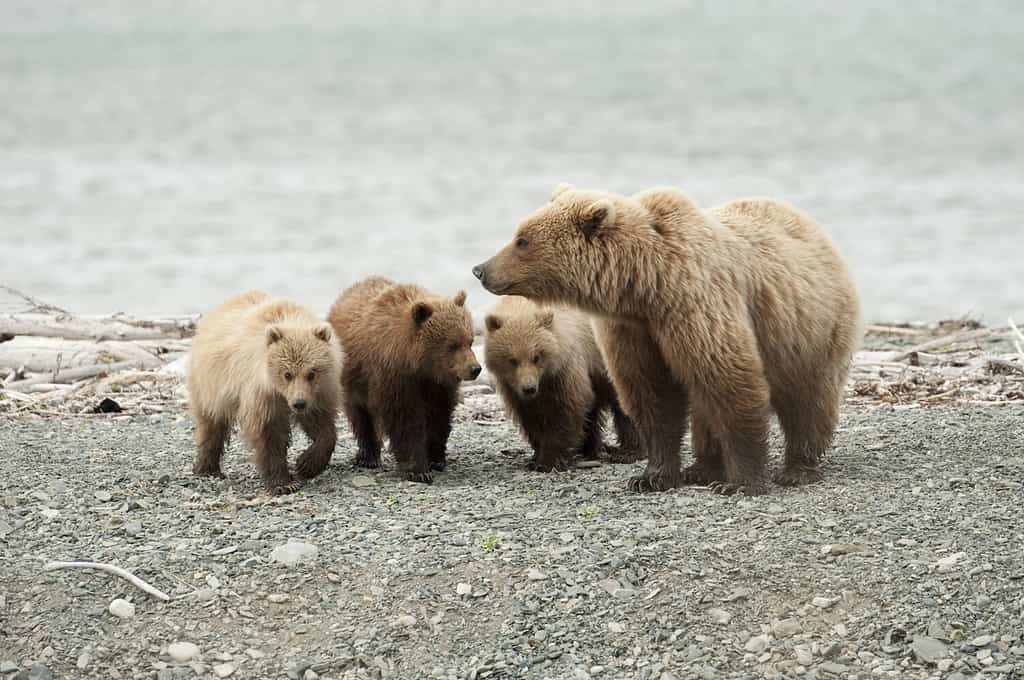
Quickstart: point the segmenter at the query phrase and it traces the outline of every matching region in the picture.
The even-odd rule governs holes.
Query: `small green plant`
[[[577,515],[582,518],[588,519],[591,518],[597,514],[598,510],[595,506],[589,505],[581,506],[577,511]]]
[[[499,544],[498,536],[494,534],[486,534],[481,537],[480,544],[481,548],[488,551],[493,551]]]
[[[396,503],[397,503],[397,497],[393,495],[390,495],[386,497],[385,501],[387,505],[392,505]]]

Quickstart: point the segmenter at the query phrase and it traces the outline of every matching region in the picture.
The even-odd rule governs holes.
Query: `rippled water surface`
[[[518,3],[411,3],[197,2],[93,2],[6,0],[0,4],[0,281],[81,312],[198,312],[241,288],[259,286],[303,300],[323,311],[341,287],[371,272],[415,281],[445,292],[467,287],[474,308],[490,303],[468,270],[509,238],[517,220],[542,202],[558,181],[628,193],[657,184],[678,184],[706,205],[749,194],[781,195],[808,210],[828,229],[852,263],[870,319],[926,319],[971,313],[996,322],[1012,312],[1024,317],[1024,39],[1024,4],[1013,2],[734,2],[550,3],[545,11],[522,9]]]

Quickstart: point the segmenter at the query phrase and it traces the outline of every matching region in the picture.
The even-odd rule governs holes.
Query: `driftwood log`
[[[85,379],[114,373],[114,372],[132,369],[140,369],[138,362],[126,361],[88,366],[63,370],[58,369],[55,372],[21,380],[6,383],[3,389],[18,392],[23,391],[27,388],[37,384],[47,383],[52,384],[66,384]]]
[[[12,369],[19,369],[31,373],[52,371],[58,368],[74,368],[127,361],[134,362],[145,368],[158,368],[165,363],[161,356],[169,352],[186,350],[188,346],[180,341],[167,341],[167,347],[159,341],[130,342],[126,341],[107,341],[67,340],[59,338],[20,336],[0,345],[0,374]]]
[[[57,313],[30,312],[21,314],[11,313],[0,314],[0,338],[14,338],[20,336],[100,341],[121,340],[135,341],[140,340],[158,340],[190,338],[194,335],[198,316],[143,319],[123,315],[103,316],[79,316]]]

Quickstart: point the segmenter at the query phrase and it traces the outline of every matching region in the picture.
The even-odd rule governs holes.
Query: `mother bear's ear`
[[[559,183],[554,189],[551,194],[550,199],[552,201],[556,200],[559,196],[566,192],[575,190],[575,187],[573,185],[566,183]]]
[[[581,232],[588,238],[594,234],[602,226],[614,224],[616,217],[614,204],[608,199],[602,198],[589,205],[581,210],[577,221],[577,225]]]

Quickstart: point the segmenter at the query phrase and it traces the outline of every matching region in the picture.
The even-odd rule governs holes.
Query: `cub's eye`
[[[521,249],[525,248],[528,244],[529,243],[527,239],[521,237],[516,240],[516,247],[520,249]]]
[[[290,372],[286,372],[284,375],[284,379],[289,382],[293,379],[294,375]]]
[[[306,377],[308,381],[312,382],[315,378],[316,376],[316,372],[311,370],[312,371],[309,371]]]
[[[512,367],[518,367],[519,363],[518,359],[513,358],[509,360]]]
[[[540,363],[541,359],[541,355],[540,354],[536,354],[533,358],[533,362],[535,365]]]
[[[459,350],[460,346],[461,345],[457,342],[451,342],[449,346],[449,351],[454,352]]]

